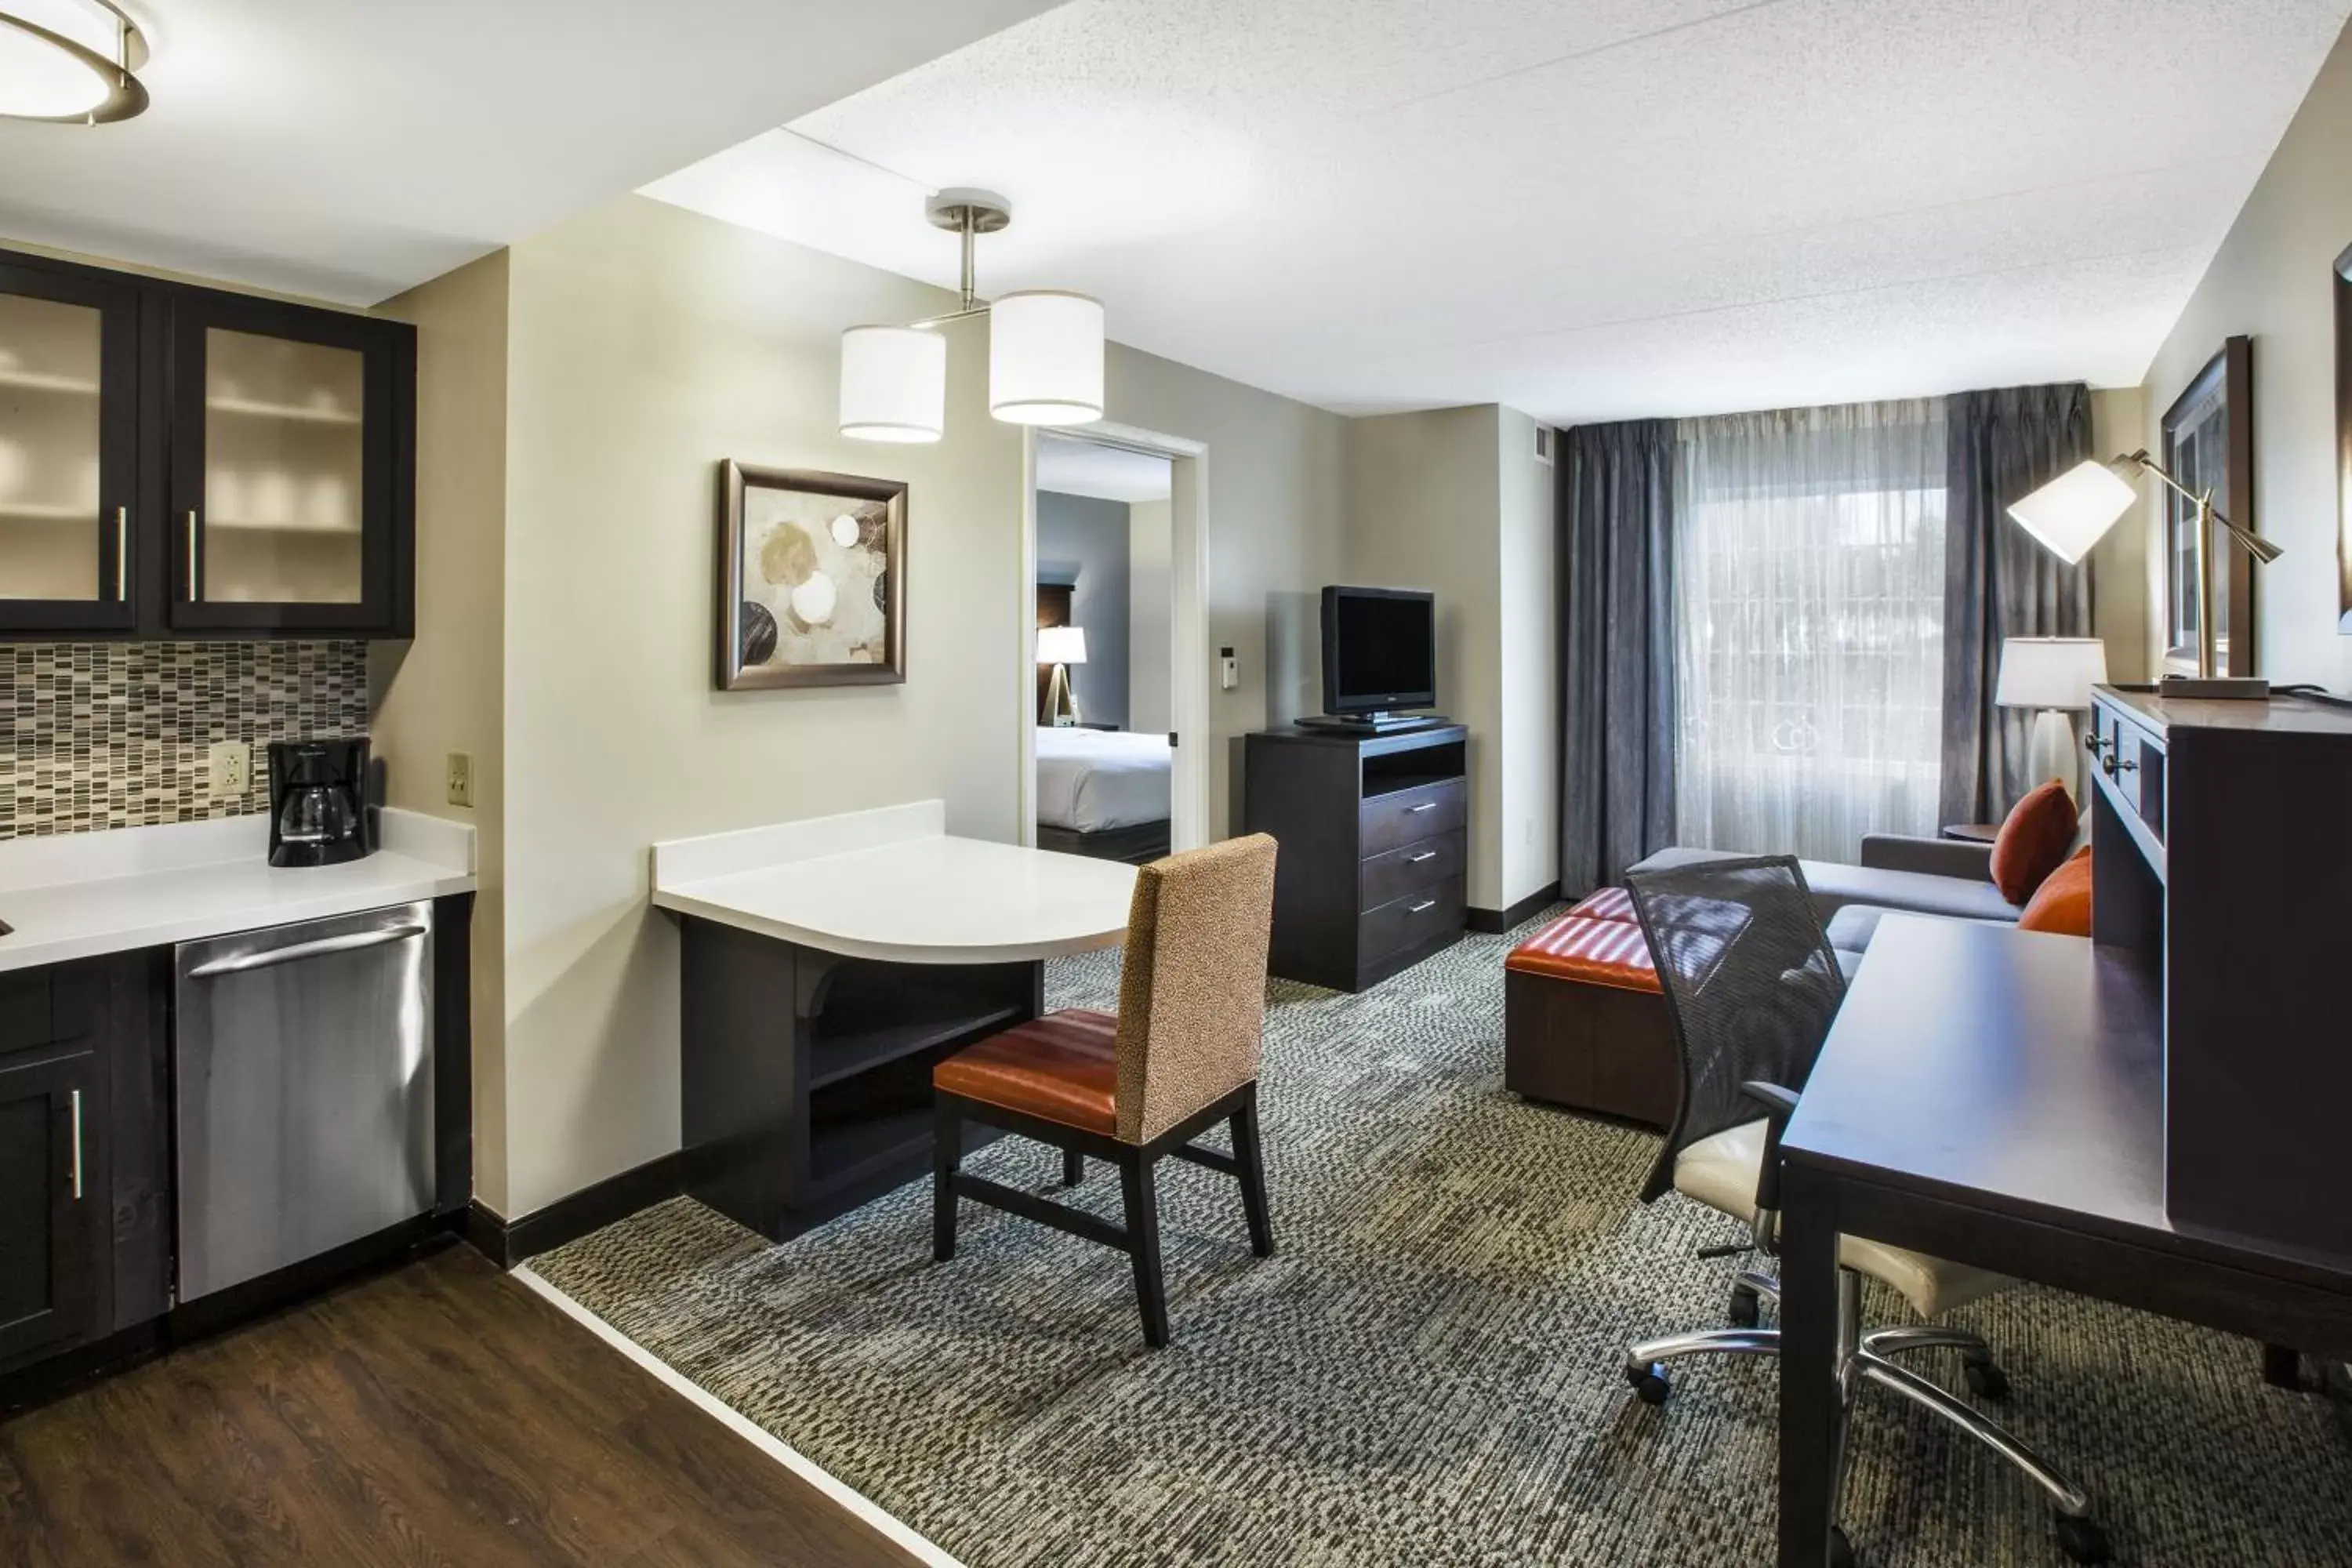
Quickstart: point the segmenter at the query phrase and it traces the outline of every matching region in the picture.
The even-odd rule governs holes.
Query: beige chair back
[[[1134,889],[1123,961],[1118,1026],[1117,1136],[1125,1142],[1144,1144],[1258,1076],[1276,844],[1261,833],[1178,854],[1139,868]]]

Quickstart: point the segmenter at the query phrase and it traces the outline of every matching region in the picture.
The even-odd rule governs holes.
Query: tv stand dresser
[[[1467,731],[1461,725],[1441,724],[1370,735],[1294,727],[1244,736],[1244,830],[1269,833],[1279,843],[1269,970],[1283,977],[1351,993],[1370,987],[1460,940],[1466,919]]]

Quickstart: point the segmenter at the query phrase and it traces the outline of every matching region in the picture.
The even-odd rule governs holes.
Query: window
[[[1675,531],[1677,842],[1702,847],[1851,861],[1865,832],[1933,833],[1941,776],[1946,476],[1946,417],[1940,399],[1777,412],[1682,422]]]

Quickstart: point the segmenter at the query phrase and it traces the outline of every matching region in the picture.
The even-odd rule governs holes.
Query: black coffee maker
[[[310,867],[339,864],[365,857],[374,847],[365,807],[370,742],[365,737],[271,742],[268,748],[270,795],[270,839],[268,863],[274,867]]]

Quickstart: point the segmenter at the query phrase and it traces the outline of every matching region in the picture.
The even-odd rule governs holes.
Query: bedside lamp
[[[2195,679],[2167,675],[2160,683],[2159,691],[2168,697],[2267,699],[2270,690],[2265,679],[2222,677],[2216,669],[2211,534],[2217,525],[2249,552],[2255,563],[2265,565],[2279,558],[2281,548],[2239,526],[2213,506],[2211,490],[2191,491],[2142,449],[2105,463],[2088,459],[2008,508],[2008,515],[2045,548],[2070,565],[2077,564],[2104,534],[2128,511],[2138,497],[2134,482],[2141,472],[2149,473],[2195,506],[2195,566],[2199,612],[2199,671]]]
[[[2080,800],[2080,759],[2070,713],[2092,707],[2092,688],[2107,679],[2103,640],[2097,638],[2017,637],[2005,639],[1994,700],[2000,707],[2038,710],[2028,755],[2033,783],[2057,778]]]
[[[1087,662],[1083,629],[1074,626],[1038,627],[1036,641],[1036,662],[1053,667],[1045,704],[1045,721],[1055,727],[1073,726],[1081,721],[1076,701],[1069,681],[1067,666]]]

